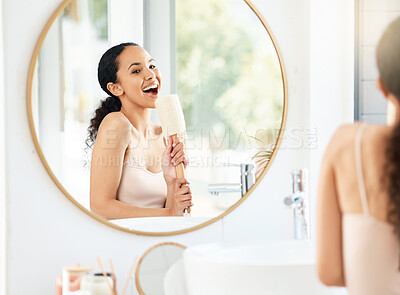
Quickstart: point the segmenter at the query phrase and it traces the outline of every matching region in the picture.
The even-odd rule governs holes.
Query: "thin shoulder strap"
[[[361,139],[364,131],[367,126],[365,125],[367,124],[361,124],[357,131],[355,141],[355,153],[356,169],[359,188],[362,206],[364,215],[369,215],[369,209],[367,200],[367,196],[365,188],[363,173],[362,159],[361,152]]]

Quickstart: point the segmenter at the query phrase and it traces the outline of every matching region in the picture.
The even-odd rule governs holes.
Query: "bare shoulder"
[[[367,140],[374,142],[380,145],[390,137],[392,132],[392,127],[385,125],[368,125],[368,129],[367,129],[366,133]]]
[[[343,125],[337,128],[332,137],[327,147],[325,157],[330,158],[336,158],[345,152],[349,151],[350,149],[354,149],[354,144],[357,131],[363,124],[359,122],[356,123]],[[390,135],[390,128],[385,125],[374,125],[370,124],[372,125],[368,125],[363,136],[362,141],[368,144],[368,146],[381,145]]]
[[[106,131],[110,130],[123,131],[128,130],[132,127],[129,121],[122,113],[118,112],[111,112],[105,116],[99,127],[99,133],[101,129],[102,130]]]
[[[361,125],[359,122],[354,124],[347,124],[339,126],[334,133],[329,143],[325,153],[325,158],[329,159],[333,159],[337,158],[341,154],[354,146],[354,142],[355,136],[357,132]]]
[[[132,140],[133,128],[128,119],[124,115],[119,112],[113,112],[106,115],[102,121],[99,128],[96,140],[98,146],[105,147],[117,147],[126,148],[131,140]]]

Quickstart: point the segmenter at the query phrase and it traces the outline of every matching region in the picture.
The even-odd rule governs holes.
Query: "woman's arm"
[[[332,138],[324,155],[321,166],[318,190],[317,203],[317,263],[318,275],[320,279],[324,284],[332,286],[345,286],[344,276],[342,252],[342,214],[340,209],[336,187],[334,166],[335,154],[337,150],[337,146],[340,142],[340,128]]]
[[[118,113],[110,113],[103,121],[100,126],[93,150],[91,166],[90,185],[90,205],[92,211],[108,219],[113,219],[137,217],[164,216],[174,215],[171,208],[143,208],[137,207],[118,201],[116,197],[121,178],[125,152],[129,145],[129,141],[131,129],[130,124],[121,118]]]

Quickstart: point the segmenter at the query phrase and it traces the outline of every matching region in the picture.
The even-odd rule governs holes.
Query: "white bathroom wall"
[[[3,71],[4,67],[3,52],[3,26],[1,21],[0,23],[0,295],[6,295],[6,226],[6,176],[5,169],[6,165],[5,138],[6,140],[5,131],[5,113],[4,84],[4,76]],[[0,0],[0,20],[3,16],[3,2],[4,1]]]
[[[108,3],[109,11],[108,20],[109,26],[108,28],[110,36],[110,42],[112,46],[115,45],[126,42],[128,40],[135,40],[139,45],[143,45],[144,36],[143,35],[143,12],[143,0],[123,0],[115,1],[109,0]]]
[[[352,104],[347,102],[350,93],[352,57],[352,15],[351,1],[341,0],[325,0],[323,4],[316,0],[292,1],[255,0],[254,3],[265,17],[276,37],[281,50],[287,72],[289,91],[289,101],[288,118],[282,146],[270,170],[262,182],[242,205],[222,220],[197,231],[176,236],[158,237],[138,236],[115,230],[98,222],[79,210],[62,194],[51,180],[40,161],[31,139],[26,112],[26,87],[29,63],[36,41],[48,18],[62,1],[58,0],[29,1],[25,0],[4,0],[3,13],[5,69],[6,154],[7,216],[7,295],[30,294],[54,294],[54,278],[61,272],[62,266],[76,263],[97,265],[95,258],[98,254],[104,261],[112,257],[117,273],[122,274],[118,282],[122,283],[135,254],[141,254],[150,246],[163,241],[176,241],[188,246],[211,241],[246,239],[286,239],[292,237],[292,212],[283,206],[283,198],[291,192],[290,170],[294,168],[310,168],[311,207],[314,206],[316,180],[321,153],[334,129],[337,125],[350,119],[352,112]],[[323,43],[329,42],[330,48]]]
[[[337,1],[330,1],[310,0],[310,76],[309,80],[310,90],[310,128],[317,128],[317,147],[310,152],[310,169],[312,176],[310,180],[310,190],[312,197],[312,223],[315,224],[315,200],[318,178],[318,173],[322,157],[330,138],[338,126],[345,123],[353,123],[354,117],[354,1],[341,0]]]

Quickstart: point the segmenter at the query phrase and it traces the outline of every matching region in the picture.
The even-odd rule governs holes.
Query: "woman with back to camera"
[[[187,164],[182,142],[175,145],[170,139],[166,145],[163,139],[161,127],[151,122],[151,109],[155,109],[155,102],[159,95],[161,84],[161,75],[154,60],[144,49],[134,43],[124,43],[108,49],[102,57],[98,66],[98,79],[101,87],[110,97],[103,101],[91,121],[88,129],[89,133],[86,143],[93,148],[91,164],[90,185],[90,205],[92,211],[108,219],[160,216],[176,216],[183,215],[185,208],[192,206],[190,189],[186,180],[176,178],[174,166],[182,163]]]
[[[376,84],[384,96],[395,106],[396,112],[394,125],[368,125],[360,123],[340,127],[333,136],[327,148],[322,162],[318,194],[317,217],[317,261],[319,277],[324,284],[335,286],[347,286],[350,295],[360,294],[361,295],[400,294],[400,254],[399,250],[400,238],[400,17],[391,23],[382,36],[378,45],[376,55],[379,74]]]

